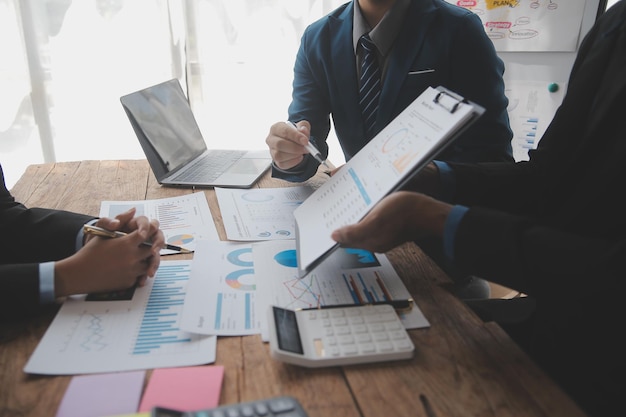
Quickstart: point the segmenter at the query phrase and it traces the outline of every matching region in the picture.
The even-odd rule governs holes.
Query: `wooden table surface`
[[[219,404],[226,404],[280,395],[291,395],[299,399],[310,417],[335,416],[357,417],[404,416],[442,417],[447,416],[492,416],[573,417],[585,415],[562,390],[535,365],[497,325],[483,322],[448,290],[450,282],[446,275],[413,244],[407,244],[386,254],[430,323],[431,328],[408,331],[416,347],[414,358],[407,361],[315,369],[302,368],[277,362],[270,357],[268,347],[258,336],[218,337],[216,364],[226,367]],[[90,161],[31,165],[11,191],[18,200],[30,207],[48,207],[98,215],[101,200],[135,200],[164,198],[191,193],[190,189],[159,187],[145,160]],[[54,316],[56,308],[38,317],[0,326],[0,417],[55,416],[71,376],[38,376],[25,374],[22,369]],[[226,238],[214,190],[205,191],[221,240]],[[255,186],[260,187],[282,187],[292,185],[266,176]],[[319,174],[308,183],[318,187],[326,176]],[[189,259],[190,255],[176,255],[167,259]]]

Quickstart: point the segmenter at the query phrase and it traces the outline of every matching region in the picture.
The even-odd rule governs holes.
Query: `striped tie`
[[[375,125],[381,86],[380,68],[377,61],[376,52],[376,47],[367,33],[360,38],[359,43],[363,49],[363,55],[361,65],[360,87],[359,94],[360,98],[359,103],[363,117],[367,141],[374,136],[374,125]]]

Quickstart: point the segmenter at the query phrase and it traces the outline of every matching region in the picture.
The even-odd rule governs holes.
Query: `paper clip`
[[[464,99],[461,97],[457,97],[445,91],[439,91],[433,100],[436,103],[447,110],[451,113],[453,113],[456,111],[460,104],[464,102]],[[447,105],[444,101],[448,101]]]

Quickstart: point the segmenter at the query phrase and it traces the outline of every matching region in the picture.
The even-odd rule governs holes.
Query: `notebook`
[[[206,142],[201,133],[188,101],[177,78],[122,96],[120,100],[158,182],[165,186],[194,187],[219,187],[250,188],[270,166],[271,158],[268,150],[251,151],[245,150],[212,149]]]

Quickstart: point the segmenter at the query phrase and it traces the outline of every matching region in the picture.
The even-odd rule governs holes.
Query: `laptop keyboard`
[[[173,179],[174,181],[187,182],[212,182],[227,170],[228,167],[241,158],[247,151],[233,150],[213,150],[202,158],[198,160],[188,169]]]

